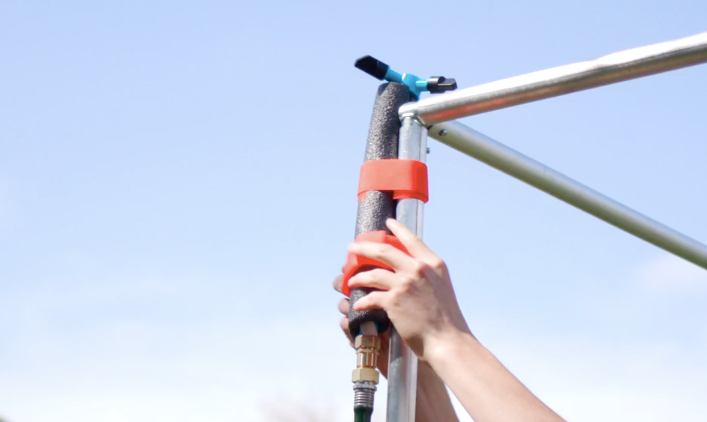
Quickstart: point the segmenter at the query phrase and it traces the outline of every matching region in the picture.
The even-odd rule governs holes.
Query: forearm
[[[420,362],[418,368],[417,396],[416,405],[416,422],[458,422],[457,416],[454,410],[448,393],[444,383],[429,365]]]
[[[535,396],[512,374],[504,367],[499,360],[470,334],[464,333],[447,340],[433,352],[430,361],[432,368],[451,389],[464,407],[476,422],[556,422],[564,420],[555,413]]]

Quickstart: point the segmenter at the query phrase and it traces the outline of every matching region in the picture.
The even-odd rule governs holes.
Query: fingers
[[[333,288],[337,291],[341,293],[342,291],[343,275],[340,275],[336,277],[333,282]]]
[[[378,261],[396,270],[406,270],[414,268],[414,259],[403,252],[388,244],[369,242],[356,242],[348,246],[348,251],[354,254]]]
[[[432,259],[438,259],[436,255],[430,250],[418,236],[413,233],[404,225],[394,219],[391,218],[386,221],[387,226],[406,248],[411,256],[427,262]]]
[[[358,311],[362,311],[374,309],[385,309],[384,303],[387,296],[388,292],[378,291],[373,291],[364,296],[356,301],[353,306],[354,310]]]
[[[374,269],[369,271],[365,271],[357,274],[349,280],[348,284],[350,288],[362,288],[362,287],[378,289],[379,290],[390,290],[395,285],[396,281],[394,273],[384,269]]]
[[[348,337],[349,329],[349,321],[347,317],[342,317],[340,320],[339,324],[341,328],[347,335]]]
[[[344,317],[342,318],[341,318],[339,323],[340,327],[345,335],[349,341],[350,345],[353,347],[354,345],[350,334],[349,327],[349,322],[348,318]]]
[[[338,308],[341,313],[346,316],[348,316],[350,307],[350,304],[349,299],[344,298],[340,300],[338,304]]]

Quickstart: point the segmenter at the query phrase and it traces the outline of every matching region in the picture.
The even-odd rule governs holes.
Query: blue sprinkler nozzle
[[[356,59],[355,67],[380,80],[400,83],[406,85],[415,99],[418,100],[422,92],[428,91],[432,93],[437,93],[455,90],[457,86],[455,79],[441,76],[424,79],[412,74],[405,73],[401,74],[391,69],[390,66],[376,59],[369,55]]]

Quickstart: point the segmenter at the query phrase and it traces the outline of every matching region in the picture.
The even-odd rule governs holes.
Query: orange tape
[[[378,261],[368,258],[349,253],[345,264],[343,268],[343,274],[342,291],[346,296],[350,296],[350,290],[348,286],[348,281],[355,275],[363,270],[377,268],[392,270],[390,267]],[[355,238],[355,242],[371,242],[388,244],[396,248],[409,255],[408,251],[396,237],[388,234],[384,231],[372,231],[363,233]]]
[[[428,177],[427,166],[422,161],[403,159],[386,159],[384,160],[372,160],[364,162],[361,168],[358,190],[358,202],[362,201],[366,197],[366,193],[371,190],[392,192],[394,200],[411,198],[418,199],[424,202],[428,202]]]

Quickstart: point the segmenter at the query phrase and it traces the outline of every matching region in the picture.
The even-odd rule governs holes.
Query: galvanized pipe
[[[389,352],[387,422],[414,422],[415,414],[418,360],[393,327],[391,332]],[[402,121],[399,137],[398,154],[398,159],[412,159],[425,162],[426,156],[427,129],[414,119],[407,118]],[[402,199],[397,202],[396,209],[396,219],[402,223],[413,232],[422,238],[422,212],[424,203],[416,199]]]
[[[399,112],[401,118],[411,116],[428,125],[557,96],[641,77],[707,62],[707,32],[694,36],[619,52],[596,59],[553,68],[430,97],[402,106]]]
[[[445,122],[432,126],[429,130],[429,136],[457,150],[518,179],[619,228],[701,267],[707,269],[707,246],[621,204],[586,186],[494,140],[458,122]]]

